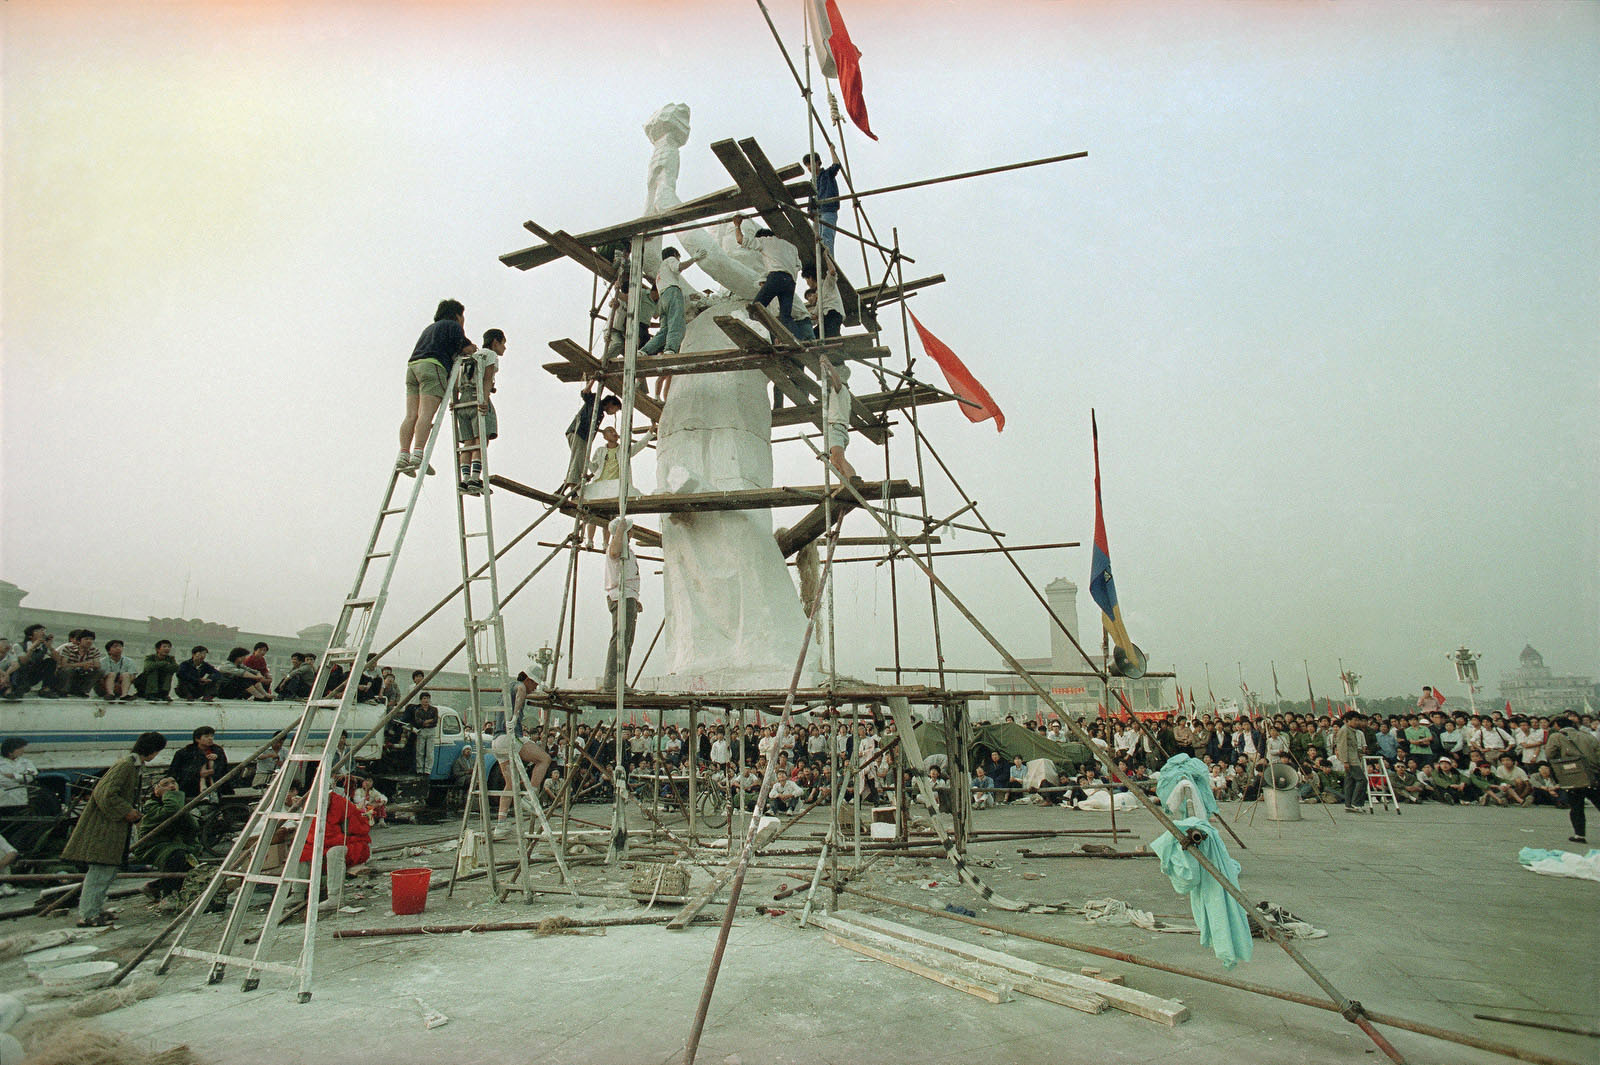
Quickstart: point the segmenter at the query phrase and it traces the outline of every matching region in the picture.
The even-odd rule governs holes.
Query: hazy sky
[[[1490,686],[1530,640],[1558,671],[1600,673],[1600,5],[1588,3],[844,3],[880,142],[845,134],[858,188],[1082,149],[1088,159],[869,200],[879,234],[897,227],[916,274],[948,275],[911,307],[964,358],[1008,414],[1004,435],[942,407],[923,425],[984,512],[1015,544],[1092,539],[1090,406],[1099,416],[1108,528],[1123,606],[1136,641],[1199,690],[1209,661],[1219,695],[1236,690],[1237,665],[1259,691],[1275,658],[1287,695],[1302,690],[1301,659],[1328,693],[1341,655],[1375,695],[1452,682],[1443,655],[1462,641],[1481,651]],[[799,97],[754,3],[264,2],[11,0],[0,8],[4,33],[3,464],[0,577],[27,588],[34,606],[160,616],[186,612],[262,631],[288,631],[336,617],[395,449],[404,359],[441,296],[466,302],[468,332],[507,331],[494,468],[546,488],[559,482],[576,391],[539,371],[554,337],[586,338],[589,276],[570,262],[514,272],[496,256],[531,243],[523,219],[576,231],[638,214],[649,147],[640,125],[663,102],[689,103],[694,120],[679,187],[685,197],[729,184],[707,146],[721,137],[756,136],[776,161],[798,160],[807,134]],[[453,512],[443,478],[425,495],[385,621],[396,632],[457,580]],[[1020,656],[1048,651],[1043,615],[1001,559],[950,559],[939,571]],[[887,571],[858,564],[839,570],[841,666],[862,675],[891,660]],[[507,609],[514,656],[554,637],[560,580],[554,567]],[[604,647],[599,558],[584,560],[579,672],[598,672]],[[901,568],[904,661],[932,663],[926,587]],[[988,667],[996,657],[948,608],[940,616],[949,664]],[[1087,582],[1089,553],[1084,549],[1025,555],[1030,575]],[[460,635],[448,614],[405,644],[404,658],[429,659]],[[791,443],[777,457],[780,484],[820,481],[815,462]],[[533,520],[533,503],[496,496],[503,534]],[[798,0],[768,0],[793,49],[801,44]],[[930,473],[930,509],[949,514],[962,500]],[[543,552],[528,545],[507,558],[505,576],[519,578]],[[863,471],[881,471],[882,456],[859,441],[851,450]],[[897,476],[915,476],[904,431],[893,457]],[[642,630],[659,622],[659,585],[651,579]],[[897,313],[886,341],[904,356]],[[945,547],[983,546],[960,532]]]

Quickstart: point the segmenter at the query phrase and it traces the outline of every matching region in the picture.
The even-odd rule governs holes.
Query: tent
[[[1087,746],[1074,742],[1057,742],[1013,722],[972,726],[972,743],[974,764],[987,759],[988,751],[998,751],[1008,765],[1013,757],[1020,755],[1026,763],[1043,757],[1061,766],[1075,768],[1094,759]],[[920,723],[916,727],[917,738],[925,756],[937,753],[946,753],[943,730],[937,726]]]

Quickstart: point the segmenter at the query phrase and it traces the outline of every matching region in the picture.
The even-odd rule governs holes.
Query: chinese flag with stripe
[[[877,136],[871,131],[863,95],[859,61],[861,54],[854,44],[845,25],[836,0],[809,0],[805,9],[820,69],[824,76],[838,80],[846,112],[855,126],[870,138],[877,140]]]
[[[962,412],[972,423],[994,418],[997,431],[1004,431],[1005,417],[993,399],[950,348],[923,326],[914,314],[909,315],[925,351],[939,366],[952,393],[965,402],[960,404]]]

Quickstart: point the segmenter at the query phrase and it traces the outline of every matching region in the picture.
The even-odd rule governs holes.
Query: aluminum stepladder
[[[1390,805],[1398,816],[1401,812],[1386,761],[1382,756],[1366,755],[1363,760],[1367,786],[1367,807],[1372,810],[1381,809],[1386,802]]]
[[[485,357],[481,352],[462,360],[463,387],[452,392],[452,436],[457,468],[470,450],[478,453],[483,486],[476,498],[466,493],[458,480],[456,495],[469,697],[469,720],[473,738],[474,759],[450,888],[451,894],[460,872],[460,858],[471,830],[470,808],[476,804],[492,896],[502,898],[494,850],[494,828],[484,755],[484,692],[496,692],[505,711],[505,728],[510,740],[509,774],[501,787],[510,793],[517,844],[518,878],[527,902],[532,887],[527,859],[540,838],[548,839],[564,883],[572,886],[562,850],[521,762],[522,722],[512,720],[513,707],[497,567],[489,477],[487,437],[483,405],[489,396],[483,386]],[[460,398],[467,381],[476,383],[472,399]],[[540,828],[537,834],[530,832],[526,816],[530,811]]]
[[[320,884],[323,866],[327,816],[304,817],[304,810],[327,812],[332,781],[332,764],[347,715],[357,699],[358,681],[386,603],[390,584],[449,405],[441,402],[425,447],[421,468],[410,478],[398,468],[392,470],[350,593],[346,597],[283,760],[240,833],[157,969],[163,974],[176,957],[211,963],[208,983],[219,983],[230,963],[247,967],[242,990],[255,990],[261,971],[290,974],[299,978],[298,1002],[310,1001]],[[238,886],[217,949],[201,950],[183,945],[193,925],[230,881]],[[305,891],[304,924],[299,955],[293,963],[265,960],[296,889]],[[271,901],[252,955],[235,953],[258,885],[272,888]],[[267,861],[277,829],[293,825],[282,870],[268,870]],[[289,805],[291,786],[308,763],[315,766],[309,793],[297,809]],[[330,671],[335,664],[345,669],[345,684],[335,696],[324,696]],[[298,876],[299,857],[309,839],[312,843],[308,875]],[[447,395],[453,394],[462,363],[458,360],[448,380]],[[396,505],[397,492],[404,495],[404,505]]]

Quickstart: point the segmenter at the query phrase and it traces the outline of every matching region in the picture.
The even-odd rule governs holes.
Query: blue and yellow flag
[[[1145,663],[1143,652],[1131,641],[1126,630],[1119,607],[1111,567],[1102,507],[1097,424],[1092,410],[1091,419],[1094,455],[1095,526],[1089,591],[1092,598],[1101,610],[1104,629],[1119,652],[1117,671],[1137,675],[1143,674]]]

